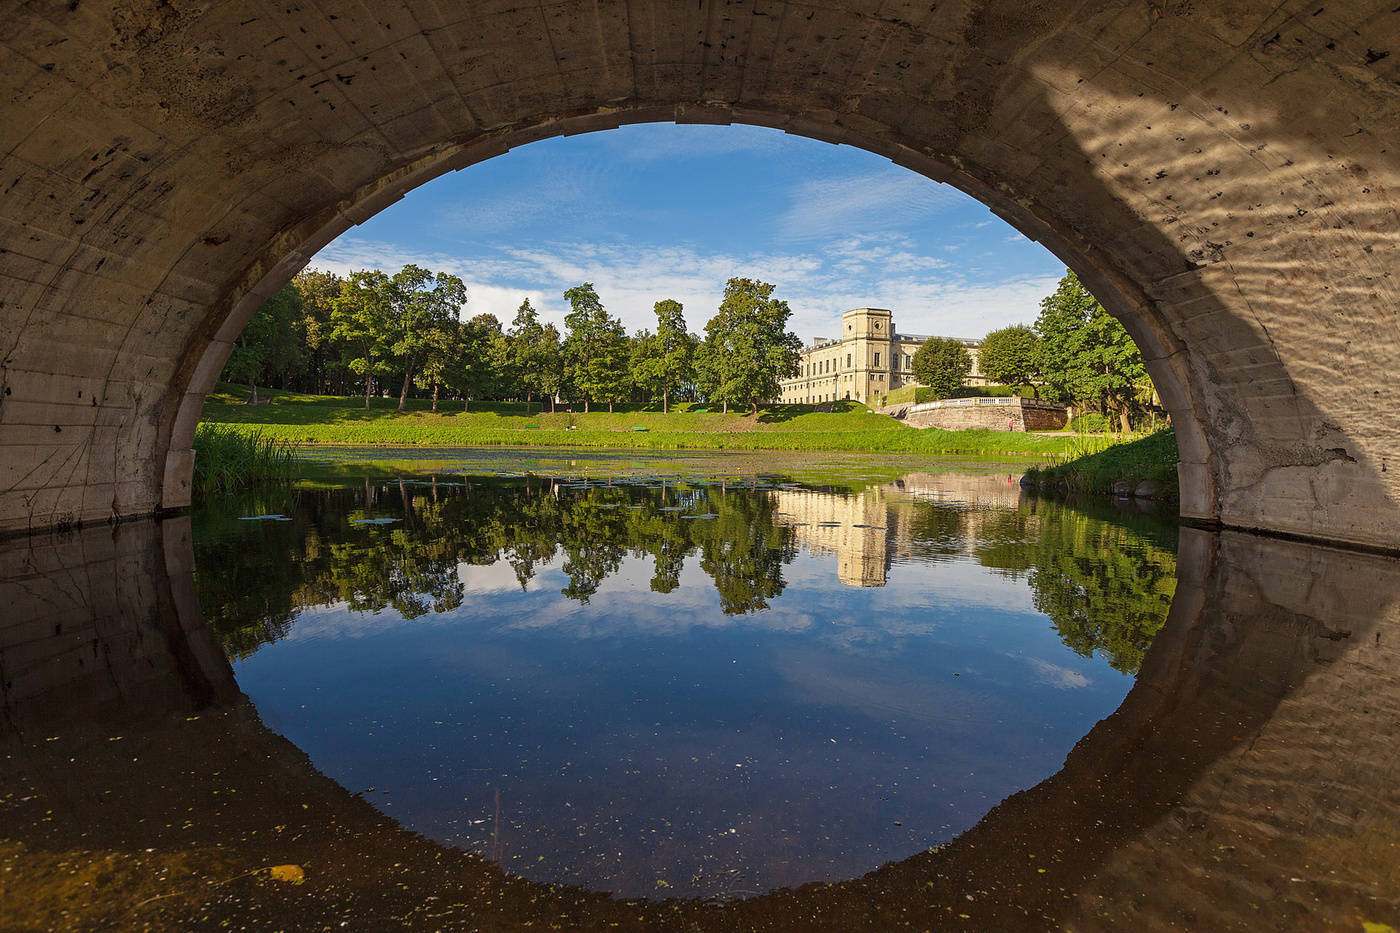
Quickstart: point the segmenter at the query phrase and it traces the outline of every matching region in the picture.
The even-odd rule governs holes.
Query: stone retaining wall
[[[935,427],[947,430],[980,429],[1023,431],[1052,431],[1064,429],[1068,422],[1068,409],[1063,405],[1035,400],[996,397],[988,398],[953,399],[910,406],[902,406],[889,412],[911,426],[920,428]]]

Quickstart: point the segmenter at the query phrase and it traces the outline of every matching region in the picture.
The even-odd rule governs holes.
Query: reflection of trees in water
[[[984,513],[974,552],[981,564],[1019,576],[1024,572],[1032,588],[1035,608],[1048,616],[1064,644],[1082,656],[1098,654],[1123,673],[1136,674],[1150,642],[1164,623],[1176,586],[1175,528],[1154,520],[1118,514],[1092,515],[1060,503],[1032,500],[1018,509]]]
[[[761,611],[784,589],[781,567],[796,555],[791,531],[774,524],[772,499],[761,492],[685,487],[661,496],[639,487],[578,488],[532,479],[524,482],[490,481],[459,485],[416,482],[348,489],[291,492],[263,499],[234,498],[212,504],[197,515],[198,585],[206,616],[236,660],[287,634],[297,612],[308,607],[337,604],[365,614],[391,609],[406,618],[458,608],[465,597],[457,566],[508,563],[523,588],[562,549],[565,596],[586,604],[627,555],[653,560],[652,590],[666,594],[676,588],[686,559],[698,553],[701,567],[714,579],[725,614]],[[391,525],[358,525],[366,502],[399,518]],[[238,515],[285,514],[290,521],[241,522]],[[714,519],[693,519],[660,506],[683,505],[686,514],[714,514]]]
[[[586,487],[532,479],[484,481],[461,485],[403,481],[360,489],[290,491],[268,498],[223,500],[197,514],[197,582],[206,615],[235,660],[285,635],[301,609],[334,604],[367,614],[391,609],[407,619],[457,608],[465,597],[458,566],[508,563],[523,588],[562,548],[563,595],[586,604],[628,555],[653,562],[652,591],[673,592],[687,559],[698,554],[700,568],[713,580],[725,614],[762,612],[784,589],[783,567],[798,551],[794,530],[778,523],[776,499],[766,491],[705,486],[657,491],[636,486]],[[1157,523],[1093,516],[1063,505],[1032,501],[1016,509],[977,509],[904,499],[890,507],[907,515],[894,545],[917,559],[972,552],[980,563],[1018,578],[1025,573],[1038,610],[1048,615],[1064,643],[1082,656],[1100,652],[1117,670],[1132,674],[1167,613],[1175,583],[1174,530]],[[400,519],[392,525],[357,525],[367,503]],[[291,521],[239,522],[239,515],[284,513]]]

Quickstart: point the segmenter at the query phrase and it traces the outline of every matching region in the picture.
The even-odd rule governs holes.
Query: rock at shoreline
[[[1144,480],[1138,484],[1133,493],[1136,497],[1152,499],[1158,498],[1160,490],[1158,485],[1155,481],[1149,480]]]

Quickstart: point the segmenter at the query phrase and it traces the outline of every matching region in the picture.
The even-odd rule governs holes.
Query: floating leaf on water
[[[305,872],[300,866],[293,864],[284,864],[270,867],[269,874],[273,880],[298,884],[304,883],[305,878]]]

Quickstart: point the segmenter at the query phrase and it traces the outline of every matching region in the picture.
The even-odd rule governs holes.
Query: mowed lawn
[[[855,402],[838,402],[823,406],[779,405],[760,408],[759,414],[697,410],[707,406],[679,405],[664,415],[659,407],[621,406],[611,414],[607,410],[550,412],[536,404],[527,416],[525,403],[474,402],[465,413],[460,401],[442,401],[434,415],[430,401],[410,399],[405,413],[397,413],[397,398],[373,398],[367,412],[363,397],[332,397],[259,390],[259,397],[272,400],[268,404],[246,405],[247,388],[222,385],[206,400],[202,421],[225,424],[296,444],[415,446],[561,446],[659,449],[890,451],[907,453],[1036,456],[1065,454],[1071,439],[998,431],[948,431],[912,428]]]

